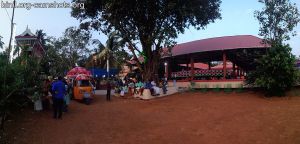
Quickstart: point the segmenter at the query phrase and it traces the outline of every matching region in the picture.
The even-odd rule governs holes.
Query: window
[[[79,80],[77,83],[77,85],[82,87],[89,86],[90,86],[90,84],[89,80]]]

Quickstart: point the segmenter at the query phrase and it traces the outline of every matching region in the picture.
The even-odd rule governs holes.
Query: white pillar
[[[107,78],[109,78],[110,74],[109,73],[109,57],[107,60],[107,76],[108,74]]]

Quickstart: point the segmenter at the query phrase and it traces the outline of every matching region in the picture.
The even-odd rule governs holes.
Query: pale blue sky
[[[207,38],[223,36],[238,35],[253,35],[258,36],[258,32],[259,26],[258,21],[254,18],[253,14],[254,10],[259,10],[264,6],[257,1],[259,0],[223,0],[221,6],[221,10],[222,20],[218,20],[214,23],[208,25],[205,30],[200,30],[198,31],[192,28],[186,30],[185,34],[180,34],[176,41],[179,43],[185,42]],[[17,35],[22,33],[28,24],[30,29],[34,32],[38,29],[42,29],[50,36],[60,37],[66,28],[72,26],[78,26],[79,22],[74,18],[70,16],[71,9],[67,8],[37,9],[31,8],[33,9],[29,10],[18,8],[15,12],[15,23],[17,24],[16,33]],[[6,10],[11,16],[12,9],[5,9],[0,7],[0,34],[3,38],[6,46],[9,40],[10,30],[10,21],[7,15]],[[298,35],[294,37],[288,42],[293,49],[293,53],[299,56],[300,54],[300,24],[296,29]],[[32,3],[37,2],[65,2],[71,2],[71,0],[16,0],[20,3],[23,2],[28,2]],[[93,38],[97,38],[102,42],[106,41],[106,35],[94,35]],[[300,0],[291,0],[296,3],[299,10],[300,10]],[[12,2],[12,0],[1,0],[4,2]]]

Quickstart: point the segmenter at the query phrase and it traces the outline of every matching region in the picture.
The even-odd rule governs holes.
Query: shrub
[[[248,84],[253,84],[261,88],[265,91],[267,96],[283,96],[285,95],[285,91],[290,89],[295,83],[297,79],[297,71],[295,67],[295,57],[291,52],[291,48],[287,45],[276,45],[269,49],[268,53],[259,59],[257,61],[257,65],[256,70],[249,73],[247,81]]]

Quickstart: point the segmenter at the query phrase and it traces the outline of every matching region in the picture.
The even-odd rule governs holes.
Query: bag
[[[68,93],[67,96],[66,94],[64,98],[66,105],[68,105],[70,104],[70,97]]]

